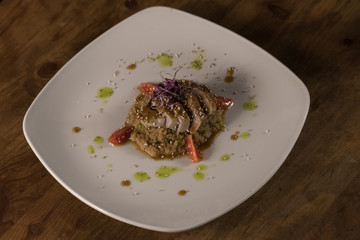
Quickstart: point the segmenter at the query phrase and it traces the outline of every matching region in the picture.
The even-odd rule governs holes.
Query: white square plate
[[[309,94],[305,86],[292,72],[266,52],[240,36],[208,21],[181,11],[163,7],[152,7],[144,10],[121,22],[103,34],[77,54],[53,77],[36,98],[26,113],[23,124],[24,133],[29,144],[44,166],[60,184],[82,201],[99,211],[118,220],[144,228],[168,232],[182,231],[202,225],[234,208],[251,196],[271,178],[285,160],[296,141],[305,121],[309,106]],[[187,156],[173,160],[154,161],[138,151],[131,143],[120,147],[112,147],[106,143],[100,144],[93,143],[94,136],[102,136],[105,140],[115,130],[121,127],[134,99],[138,93],[137,86],[142,82],[161,82],[160,74],[172,74],[180,68],[177,76],[206,84],[218,95],[234,98],[234,105],[226,114],[226,131],[221,133],[210,148],[205,151],[203,161],[197,164],[192,163]],[[155,172],[162,165],[179,167],[183,170],[165,179],[156,178]],[[162,52],[172,56],[173,67],[161,67],[155,57]],[[114,94],[105,101],[97,98],[97,91],[104,86],[114,88]],[[151,179],[143,182],[135,181],[133,174],[140,171],[146,172]],[[203,66],[199,71],[188,66],[196,58],[203,55]],[[208,169],[200,171],[204,174],[204,180],[196,180],[193,176],[200,164],[206,165]],[[229,66],[234,68],[234,81],[230,83],[224,82]],[[259,106],[251,111],[243,107],[251,99]],[[137,67],[133,71],[125,68],[134,61]],[[128,188],[121,185],[122,180],[130,180],[131,184]],[[90,155],[86,150],[91,144],[96,152]],[[74,125],[82,128],[78,134],[71,131]],[[220,161],[224,154],[230,155],[229,161]],[[187,190],[185,197],[178,194],[179,190]],[[230,140],[233,134],[240,137],[236,140]]]

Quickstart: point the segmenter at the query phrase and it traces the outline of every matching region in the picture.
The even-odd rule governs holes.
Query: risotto
[[[225,111],[231,107],[233,103],[232,99],[214,95],[206,86],[187,80],[175,80],[176,73],[173,79],[164,78],[166,79],[157,85],[142,83],[139,87],[139,94],[129,112],[123,128],[116,131],[109,137],[109,142],[114,145],[118,145],[126,142],[129,140],[135,143],[138,149],[144,152],[154,159],[169,159],[188,154],[195,163],[203,157],[199,150],[209,145],[217,134],[222,130],[225,119]]]

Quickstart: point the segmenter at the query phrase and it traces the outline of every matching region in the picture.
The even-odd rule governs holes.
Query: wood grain
[[[2,0],[0,4],[0,187],[0,239],[310,239],[360,239],[360,29],[360,2],[356,0],[343,1],[333,0],[306,0],[302,1],[288,0],[225,0],[199,1],[181,0],[175,1],[153,0],[145,1],[127,0],[123,1],[107,0],[92,1],[86,0],[71,1],[19,0]],[[90,208],[73,196],[51,177],[28,146],[22,132],[22,120],[27,109],[35,97],[56,72],[74,55],[103,32],[129,16],[147,7],[157,5],[169,6],[189,12],[219,24],[243,36],[257,44],[276,57],[298,75],[306,85],[311,95],[311,105],[305,126],[294,148],[281,168],[268,183],[248,200],[230,212],[199,228],[181,233],[162,233],[138,228],[112,219]]]

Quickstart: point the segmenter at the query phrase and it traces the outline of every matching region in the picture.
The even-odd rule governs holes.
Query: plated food
[[[38,95],[27,112],[23,122],[24,134],[34,152],[44,166],[63,187],[86,204],[105,215],[129,224],[156,231],[173,232],[188,230],[202,225],[222,215],[242,203],[256,192],[270,179],[283,163],[294,145],[306,118],[310,100],[306,86],[289,69],[263,50],[242,37],[212,23],[172,8],[154,7],[139,12],[113,27],[86,47],[61,69]],[[210,87],[217,94],[234,98],[234,105],[226,113],[226,132],[220,132],[212,145],[211,138],[206,142],[212,146],[204,152],[204,162],[191,163],[180,157],[171,161],[155,161],[142,157],[140,153],[127,144],[120,147],[109,147],[101,140],[113,130],[125,126],[116,139],[139,145],[130,139],[139,131],[147,129],[145,124],[127,123],[127,117],[138,94],[137,85],[140,91],[147,86],[154,89],[149,93],[153,95],[162,79],[153,77],[164,71],[173,74],[176,69],[182,69],[176,74],[177,82],[181,85],[182,79],[189,79]],[[182,132],[177,128],[170,133],[184,136],[191,135],[197,150],[203,150],[193,134],[188,131]],[[215,96],[220,102],[227,103],[226,99]],[[140,44],[133,44],[139,39],[147,39]],[[170,57],[172,63],[165,61],[165,54]],[[126,68],[134,63],[137,69]],[[188,155],[185,143],[183,150]],[[151,85],[140,82],[156,83]],[[151,99],[152,95],[145,98]]]
[[[121,145],[129,140],[135,143],[138,149],[155,159],[172,159],[176,157],[188,154],[193,161],[198,163],[202,158],[202,150],[209,146],[217,135],[224,127],[225,117],[225,112],[234,104],[232,99],[214,95],[208,87],[189,80],[176,80],[176,71],[172,79],[163,77],[163,81],[156,85],[145,83],[140,84],[139,89],[140,93],[136,98],[129,112],[123,128],[116,131],[109,137],[109,142],[114,145]]]

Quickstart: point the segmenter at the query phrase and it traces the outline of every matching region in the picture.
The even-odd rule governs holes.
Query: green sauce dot
[[[230,160],[230,155],[229,154],[225,154],[221,156],[220,159],[222,161],[226,161]]]
[[[252,99],[249,101],[244,103],[243,106],[244,109],[247,110],[251,111],[256,109],[258,106],[256,102]]]
[[[139,181],[142,182],[146,181],[150,179],[150,176],[145,172],[136,172],[133,177],[135,177],[133,178]]]
[[[95,153],[94,147],[91,145],[90,144],[87,148],[88,153],[92,154]]]
[[[107,166],[108,168],[112,168],[114,166],[112,164],[108,164]]]
[[[103,137],[99,136],[96,136],[93,140],[94,143],[98,144],[102,144],[104,141]]]
[[[183,169],[176,167],[162,166],[158,168],[155,174],[158,178],[166,178],[173,174],[174,173],[181,171]]]
[[[199,171],[203,171],[208,169],[208,166],[204,164],[201,164],[199,165],[195,168]]]
[[[158,62],[160,66],[172,66],[173,63],[172,60],[171,56],[170,56],[166,54],[159,54],[157,57]]]
[[[201,172],[194,172],[193,175],[194,179],[199,180],[203,180],[205,176],[205,174]]]
[[[204,58],[202,54],[198,54],[196,58],[196,59],[193,60],[190,64],[191,68],[198,70],[200,70],[202,67],[204,60]]]
[[[240,135],[241,138],[245,139],[249,138],[251,134],[248,132],[242,132]]]
[[[202,67],[203,62],[201,60],[197,59],[195,60],[194,60],[190,63],[191,67],[192,68],[198,70],[200,70]]]
[[[100,89],[97,92],[97,96],[101,99],[107,98],[113,95],[114,91],[112,88],[108,87],[104,87]]]

